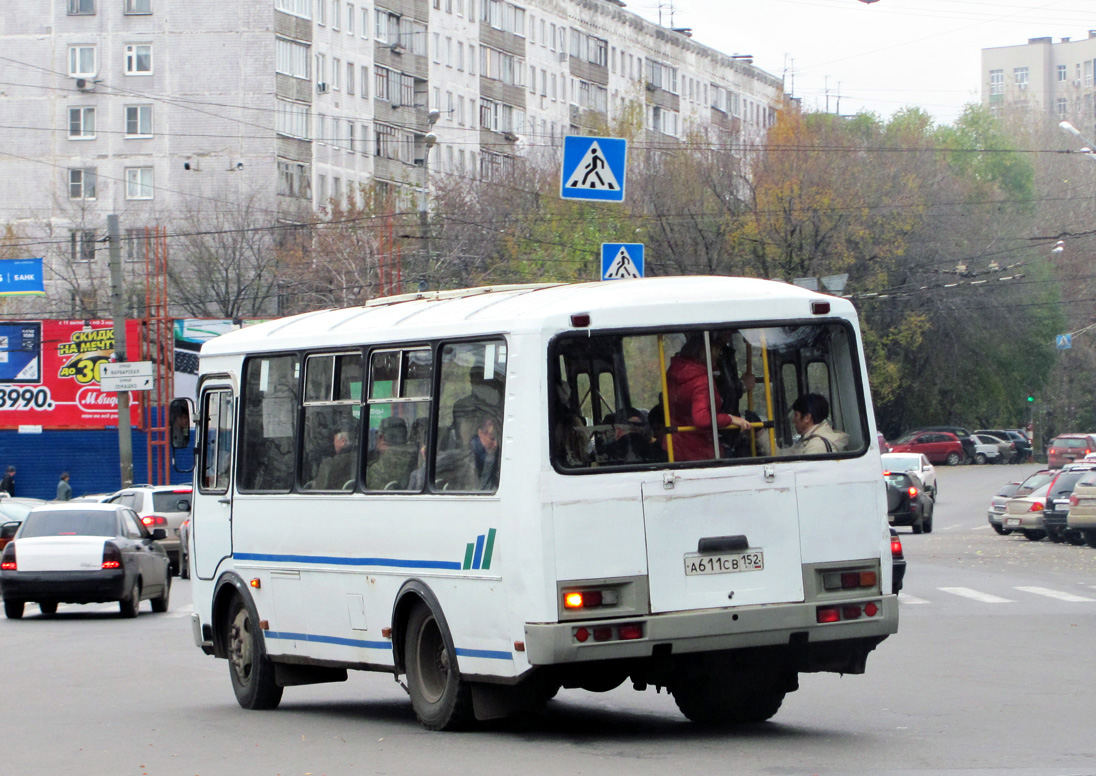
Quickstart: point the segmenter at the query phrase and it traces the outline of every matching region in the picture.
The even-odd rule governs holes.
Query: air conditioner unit
[[[566,62],[568,59],[568,53],[566,52],[563,51],[559,52],[559,61],[562,62]]]
[[[650,82],[646,82],[645,85],[646,90],[652,92],[656,91],[658,88],[654,83]]]
[[[321,93],[326,93],[329,91],[329,87],[327,83],[317,83],[317,92],[323,94]]]
[[[90,91],[94,89],[94,82],[88,80],[83,78],[77,78],[75,84],[77,89],[83,91]]]

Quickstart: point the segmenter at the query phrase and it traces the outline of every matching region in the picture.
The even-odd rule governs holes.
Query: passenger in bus
[[[565,382],[559,382],[556,388],[556,408],[552,442],[558,458],[562,460],[566,468],[579,468],[589,466],[590,462],[584,419],[570,407],[571,391]]]
[[[427,453],[427,438],[429,419],[425,417],[415,418],[412,423],[410,445],[419,452],[415,466],[409,477],[407,489],[413,491],[421,491],[425,484]]]
[[[500,456],[498,426],[495,420],[489,416],[483,416],[478,426],[476,434],[470,443],[475,470],[476,479],[473,490],[492,491],[496,489],[499,481]]]
[[[405,490],[417,457],[417,452],[412,445],[408,444],[408,435],[406,419],[396,416],[382,418],[377,436],[376,448],[367,461],[366,472],[366,489],[371,490]]]
[[[353,483],[355,479],[355,452],[351,444],[348,432],[340,430],[334,434],[333,441],[334,454],[323,459],[320,464],[313,484],[316,489],[323,490],[348,490],[353,488]]]
[[[673,432],[673,457],[675,461],[711,460],[716,457],[712,431],[712,394],[715,388],[709,384],[705,339],[702,333],[694,332],[687,335],[685,343],[677,355],[672,358],[667,373],[668,401],[671,427],[695,427],[695,430]],[[718,427],[736,427],[742,431],[750,430],[750,422],[739,416],[721,412],[715,414]],[[720,344],[713,338],[710,355],[713,365],[718,361]],[[665,434],[662,440],[663,449],[667,447]]]
[[[813,455],[844,451],[848,445],[849,437],[847,433],[833,429],[829,421],[829,401],[823,396],[816,393],[808,393],[800,396],[792,405],[793,424],[799,436],[798,441],[789,448],[781,450],[781,455]]]
[[[622,408],[611,416],[613,438],[604,447],[604,456],[607,464],[618,463],[655,462],[665,459],[662,452],[655,441],[643,413],[635,408]]]

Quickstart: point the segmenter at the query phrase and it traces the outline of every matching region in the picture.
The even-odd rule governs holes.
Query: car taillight
[[[909,497],[914,498],[918,495],[918,491],[915,485],[908,488]]]
[[[1074,507],[1078,505],[1079,501],[1078,497],[1074,494],[1071,494],[1069,501],[1070,507]]]
[[[891,546],[892,558],[896,559],[903,558],[903,550],[900,538],[896,537],[891,537]]]
[[[18,570],[17,566],[16,551],[15,544],[9,542],[5,547],[0,558],[0,570],[10,571],[14,571]]]
[[[1033,502],[1028,511],[1031,512],[1037,512],[1044,511],[1045,507],[1044,503],[1035,501],[1037,502]]]
[[[122,568],[122,556],[118,547],[114,544],[110,542],[106,542],[104,546],[101,569],[118,569]]]
[[[144,525],[149,528],[167,526],[167,520],[165,517],[157,515],[147,515],[141,518]]]

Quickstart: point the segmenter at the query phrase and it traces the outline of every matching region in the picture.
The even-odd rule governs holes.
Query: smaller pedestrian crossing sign
[[[1072,345],[1071,341],[1072,335],[1070,334],[1060,334],[1056,336],[1056,345],[1057,349],[1071,349]]]
[[[644,277],[644,244],[620,244],[606,243],[602,245],[601,280],[610,280],[640,278]]]
[[[623,202],[625,186],[627,143],[626,139],[577,136],[565,136],[564,141],[564,150],[561,177],[561,197],[565,199],[596,200],[615,202]]]

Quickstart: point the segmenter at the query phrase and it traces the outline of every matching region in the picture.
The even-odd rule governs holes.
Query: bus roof
[[[571,315],[589,313],[591,329],[701,324],[715,322],[741,322],[812,317],[811,301],[830,302],[830,316],[856,319],[852,302],[778,281],[720,276],[686,276],[569,284],[513,285],[418,293],[376,299],[356,307],[315,311],[260,323],[216,337],[203,345],[202,356],[344,345],[353,342],[401,342],[451,336],[572,329]]]

